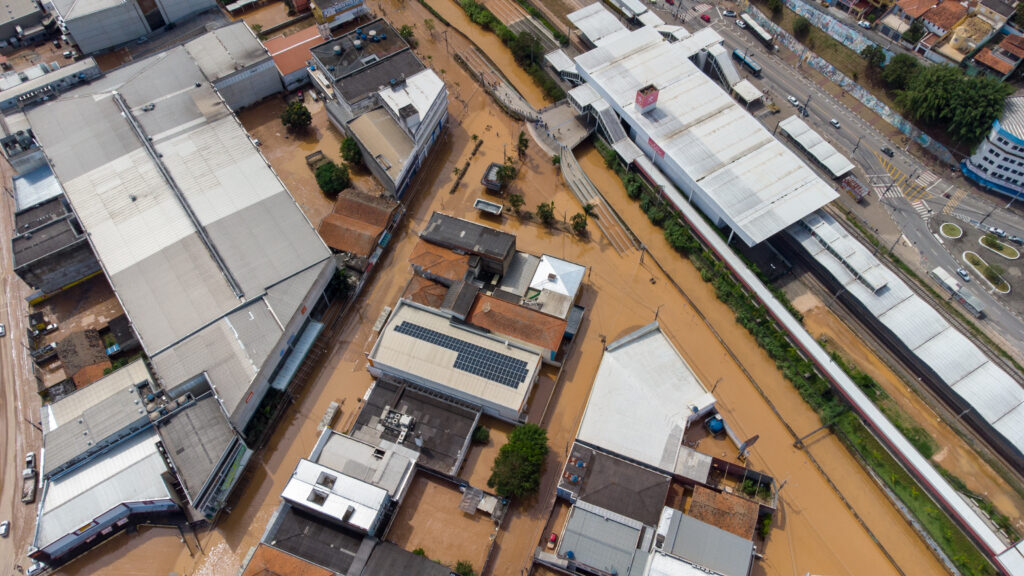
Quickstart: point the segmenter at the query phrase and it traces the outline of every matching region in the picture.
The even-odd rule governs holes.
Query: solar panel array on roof
[[[454,368],[461,370],[515,389],[525,381],[529,371],[526,362],[464,341],[421,326],[408,321],[404,321],[394,328],[396,332],[433,344],[457,353]]]

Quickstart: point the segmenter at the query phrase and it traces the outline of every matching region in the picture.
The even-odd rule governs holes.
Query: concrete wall
[[[336,268],[333,264],[333,259],[329,259],[320,274],[295,315],[285,324],[284,331],[275,348],[259,371],[251,384],[249,389],[251,393],[247,402],[240,403],[231,413],[230,420],[237,429],[244,431],[246,427],[270,387],[270,378],[280,363],[285,360],[285,355],[289,348],[289,343],[304,325],[310,312],[334,275]]]
[[[260,101],[269,96],[281,92],[284,88],[280,74],[269,55],[265,60],[220,80],[215,83],[215,87],[232,110],[236,111]]]
[[[176,22],[195,13],[216,7],[216,0],[155,0],[167,23]]]
[[[149,28],[142,14],[134,0],[101,11],[66,20],[65,24],[84,55],[134,40],[149,33]]]
[[[99,263],[84,236],[74,243],[62,249],[15,268],[15,273],[30,286],[45,293],[53,293],[68,285],[81,280],[101,270]]]

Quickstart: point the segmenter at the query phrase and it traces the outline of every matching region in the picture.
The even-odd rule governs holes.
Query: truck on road
[[[27,468],[23,470],[23,480],[21,500],[26,504],[30,504],[34,502],[36,497],[37,471],[33,468]]]

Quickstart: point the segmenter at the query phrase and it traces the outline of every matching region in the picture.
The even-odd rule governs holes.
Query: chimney
[[[659,91],[653,84],[650,84],[638,90],[635,99],[635,105],[641,114],[645,114],[655,108],[658,99]]]

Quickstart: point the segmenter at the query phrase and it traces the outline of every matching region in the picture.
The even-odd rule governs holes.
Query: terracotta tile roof
[[[468,323],[491,331],[496,334],[505,336],[549,350],[558,350],[567,326],[566,321],[522,306],[489,296],[480,294],[466,319]]]
[[[416,273],[443,282],[453,283],[464,280],[467,271],[470,256],[466,254],[458,254],[446,248],[432,244],[421,239],[414,247],[409,257],[409,261]]]
[[[93,383],[102,378],[105,374],[106,370],[112,368],[112,363],[108,360],[92,365],[83,367],[71,376],[77,390]]]
[[[303,68],[311,57],[310,48],[324,42],[315,25],[287,36],[277,36],[264,42],[264,46],[272,57],[281,74],[286,75]]]
[[[901,10],[913,19],[916,19],[920,17],[934,5],[934,0],[900,0],[896,3],[901,9]]]
[[[975,62],[990,68],[995,71],[1004,76],[1010,73],[1013,69],[1013,64],[995,55],[990,49],[986,48],[978,52],[974,58]]]
[[[413,275],[406,287],[402,298],[439,310],[449,290],[446,286],[418,275]]]
[[[922,16],[923,19],[944,30],[949,30],[967,15],[967,8],[954,0],[944,0],[943,2],[925,12]]]
[[[919,44],[927,48],[931,47],[942,39],[938,35],[928,32],[919,42]]]
[[[758,514],[758,505],[753,502],[732,494],[718,492],[698,485],[694,490],[687,514],[696,519],[724,530],[746,539],[752,539],[756,525]]]
[[[345,190],[338,196],[333,212],[322,220],[318,228],[319,235],[330,248],[364,257],[370,256],[398,204],[392,201],[349,190]]]
[[[300,576],[332,576],[334,572],[297,557],[261,543],[256,549],[253,555],[240,576],[262,576],[277,575]]]
[[[1020,58],[1024,58],[1024,36],[1009,35],[1000,42],[999,47],[1004,50]]]

